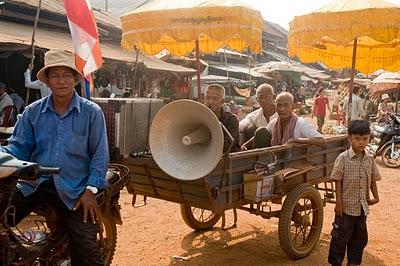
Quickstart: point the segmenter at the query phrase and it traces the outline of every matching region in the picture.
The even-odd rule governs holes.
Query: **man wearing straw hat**
[[[378,107],[378,112],[377,114],[379,123],[384,123],[389,121],[389,118],[388,113],[392,111],[392,110],[388,104],[391,100],[390,96],[387,94],[383,94],[381,100],[381,102]]]
[[[16,207],[15,221],[16,225],[33,210],[34,205],[41,202],[48,202],[58,209],[68,234],[71,259],[72,265],[104,265],[97,240],[98,225],[97,221],[98,213],[95,195],[98,189],[106,188],[107,182],[105,177],[108,166],[109,158],[104,115],[98,105],[79,96],[73,88],[82,77],[75,66],[73,54],[64,51],[52,50],[45,54],[45,65],[38,73],[38,79],[46,84],[51,89],[51,95],[37,101],[28,106],[18,120],[8,146],[1,147],[0,151],[9,153],[21,160],[32,161],[48,167],[60,167],[61,173],[50,176],[42,176],[36,181],[19,181],[10,203]],[[9,216],[9,224],[13,225],[13,219]]]

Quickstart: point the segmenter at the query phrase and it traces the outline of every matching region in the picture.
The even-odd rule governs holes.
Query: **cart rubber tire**
[[[393,144],[391,144],[386,147],[385,147],[383,151],[382,150],[381,159],[382,161],[385,165],[386,166],[390,168],[399,168],[400,166],[400,159],[398,159],[398,163],[397,164],[393,164],[389,163],[386,159],[386,155],[387,153],[390,158],[391,154],[390,156],[392,145]],[[399,151],[400,149],[400,144],[398,143],[396,143],[395,146],[396,146]]]
[[[103,253],[104,265],[108,266],[111,265],[115,253],[117,241],[117,232],[116,225],[114,217],[110,214],[103,212],[102,213],[102,218],[103,226],[104,230],[103,235],[106,247],[103,247],[100,242],[99,244]]]
[[[299,259],[308,256],[312,251],[316,245],[319,239],[323,224],[323,203],[320,195],[317,189],[308,184],[300,184],[290,191],[285,200],[280,213],[278,229],[279,239],[280,245],[283,251],[292,259]],[[308,211],[312,211],[312,220],[310,220],[310,216],[306,214],[302,216],[302,210],[294,210],[297,206],[301,207],[300,200],[304,197],[309,197],[312,208]],[[295,246],[296,236],[293,240],[291,230],[293,225],[296,229],[295,234],[301,234],[296,230],[299,228],[301,229],[306,228],[301,246]],[[310,229],[307,235],[307,226]],[[306,204],[303,199],[304,206]],[[307,211],[307,207],[303,209]],[[301,219],[295,219],[296,217]]]
[[[189,227],[197,231],[202,231],[210,229],[218,222],[222,215],[222,212],[215,212],[208,210],[205,211],[210,212],[211,212],[210,218],[205,221],[201,221],[197,219],[196,218],[193,213],[193,209],[194,207],[188,205],[182,204],[181,205],[181,214],[184,221]],[[197,208],[197,209],[202,210],[204,209]]]

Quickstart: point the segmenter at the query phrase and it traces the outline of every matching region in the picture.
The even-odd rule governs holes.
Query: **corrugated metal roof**
[[[0,43],[9,43],[31,46],[32,30],[32,26],[26,25],[3,21],[0,21],[0,28],[2,29],[0,33]],[[38,28],[36,32],[36,46],[45,49],[60,49],[69,51],[73,51],[72,42],[70,34],[66,33],[51,31]],[[147,69],[175,72],[186,75],[195,75],[196,70],[168,63],[153,57],[145,55],[140,53],[138,57],[138,62],[143,63]],[[128,62],[135,63],[136,57],[134,53],[129,53],[125,51],[119,46],[102,42],[101,47],[102,54],[104,58]]]
[[[251,69],[247,68],[242,65],[232,64],[228,64],[228,66],[227,66],[223,64],[209,64],[209,68],[213,68],[218,69],[224,71],[228,70],[228,72],[245,74],[248,75],[250,74],[252,77],[259,78],[266,78],[266,76],[262,74]]]
[[[96,19],[97,23],[107,26],[114,27],[121,29],[121,23],[118,17],[114,16],[109,13],[95,9],[93,9],[93,13]],[[64,7],[63,0],[42,0],[41,6],[41,10],[45,10],[49,12],[61,15],[65,15],[65,11]],[[13,3],[25,6],[29,6],[34,9],[38,8],[39,0],[8,0],[7,2]]]
[[[146,2],[146,0],[129,0],[131,1],[123,0],[108,0],[108,11],[117,16],[127,13],[135,9],[139,6]],[[95,7],[100,9],[105,10],[105,4],[106,0],[89,0],[92,5],[92,7]]]

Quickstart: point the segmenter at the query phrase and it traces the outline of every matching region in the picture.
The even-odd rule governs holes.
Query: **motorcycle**
[[[43,175],[49,175],[58,173],[61,169],[42,167],[35,163],[21,161],[6,153],[0,153],[0,265],[55,265],[66,266],[71,264],[69,253],[67,234],[57,214],[57,210],[44,203],[39,206],[35,207],[34,212],[29,215],[15,227],[10,227],[7,223],[7,215],[15,213],[15,209],[10,203],[10,197],[19,179],[32,181]],[[98,206],[100,213],[98,220],[100,227],[97,237],[100,248],[104,259],[105,265],[110,265],[114,255],[117,237],[116,224],[122,224],[119,202],[120,190],[127,184],[129,177],[129,170],[126,166],[115,164],[110,164],[107,174],[109,185],[106,189],[99,191],[96,195]]]
[[[397,114],[393,114],[388,114],[389,118],[389,122],[384,124],[374,123],[371,125],[371,129],[372,137],[370,145],[368,146],[370,151],[375,157],[380,155],[384,164],[388,167],[392,168],[396,168],[400,167],[400,116]]]

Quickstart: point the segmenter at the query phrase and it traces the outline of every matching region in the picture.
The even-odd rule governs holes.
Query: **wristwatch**
[[[93,194],[97,194],[98,190],[98,188],[88,185],[86,188],[86,189],[91,191]]]

